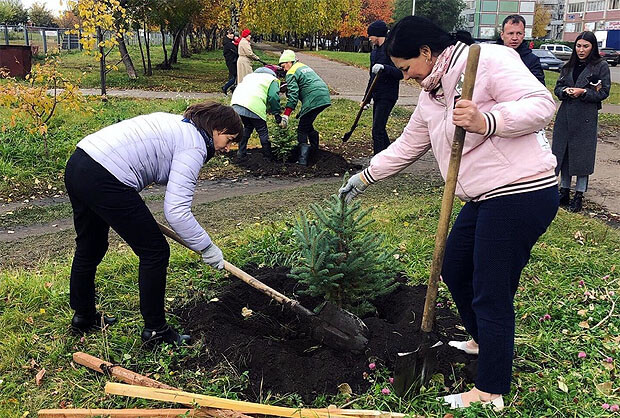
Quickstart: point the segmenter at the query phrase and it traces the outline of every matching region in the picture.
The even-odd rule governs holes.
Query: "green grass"
[[[187,106],[197,100],[174,100],[130,99],[110,98],[106,104],[92,97],[90,101],[91,112],[77,113],[60,110],[52,120],[49,127],[49,137],[50,157],[45,156],[42,142],[38,137],[28,133],[23,125],[7,129],[5,133],[0,131],[0,202],[43,195],[62,193],[64,189],[63,177],[66,161],[74,150],[76,145],[83,137],[104,127],[128,118],[158,111],[177,113],[182,113]],[[328,147],[342,146],[341,138],[349,129],[359,108],[356,102],[345,100],[335,100],[332,106],[322,113],[315,124],[321,135],[321,143]],[[372,141],[370,137],[372,122],[372,112],[367,110],[363,115],[355,132],[342,150],[345,154],[360,147],[367,147],[366,155],[371,155]],[[397,138],[412,112],[396,107],[388,125],[388,131],[392,138]],[[233,174],[238,172],[228,161],[218,157],[207,165],[207,170]],[[260,146],[255,132],[250,142],[250,146]],[[0,108],[0,119],[9,116],[8,109]],[[274,118],[269,118],[270,125]]]
[[[189,58],[182,58],[179,53],[178,61],[171,70],[163,70],[155,67],[163,61],[163,51],[160,45],[151,48],[151,56],[153,75],[148,77],[144,75],[140,52],[138,47],[129,47],[129,52],[139,78],[135,80],[129,79],[123,64],[118,64],[118,70],[114,70],[108,73],[106,82],[108,88],[129,89],[140,89],[166,91],[219,92],[221,87],[228,79],[228,71],[221,50],[210,51],[194,54]],[[81,78],[80,88],[100,88],[99,62],[92,56],[80,51],[73,51],[60,54],[61,61],[60,72],[74,82]],[[108,64],[116,64],[120,57],[116,50],[108,57]],[[259,50],[255,50],[256,54],[266,61],[274,61],[266,56]],[[167,46],[169,55],[171,46]],[[262,64],[256,63],[255,68]]]
[[[351,407],[388,409],[440,417],[449,412],[459,416],[522,416],[589,417],[605,416],[601,403],[619,404],[617,371],[620,331],[614,304],[618,304],[620,249],[620,233],[600,222],[561,210],[549,230],[533,248],[531,261],[524,271],[516,299],[517,331],[515,366],[512,392],[504,398],[509,405],[502,415],[476,409],[465,412],[449,411],[434,399],[444,389],[437,378],[421,395],[405,400],[379,394],[384,377],[366,394],[359,394]],[[28,411],[31,417],[40,408],[54,408],[64,404],[74,407],[170,407],[166,404],[103,395],[103,384],[107,379],[81,367],[74,368],[69,364],[74,351],[85,351],[141,373],[154,373],[152,377],[190,391],[238,399],[240,391],[247,383],[243,369],[234,374],[223,365],[212,370],[182,369],[178,367],[186,356],[195,355],[206,348],[198,345],[177,351],[164,348],[151,352],[139,348],[140,319],[136,281],[138,260],[121,240],[113,239],[106,257],[98,270],[99,308],[121,317],[121,322],[105,333],[94,333],[82,339],[69,335],[68,277],[72,245],[58,244],[62,250],[52,258],[44,258],[32,269],[16,266],[0,270],[0,327],[4,332],[0,352],[0,416],[20,416]],[[194,212],[232,263],[242,266],[249,262],[268,265],[287,265],[296,252],[290,241],[290,226],[296,212],[336,191],[336,185],[316,185],[288,191],[233,198],[197,206]],[[404,175],[373,185],[362,197],[363,206],[373,206],[374,229],[387,235],[386,245],[399,250],[401,267],[412,283],[424,283],[428,274],[441,198],[441,181],[425,181]],[[215,297],[224,281],[221,274],[203,266],[197,257],[173,243],[166,302],[169,312],[196,299]],[[15,243],[13,247],[3,247],[3,253],[12,258],[13,252],[22,252],[24,243]],[[282,405],[299,406],[295,394],[276,402]],[[47,371],[41,386],[35,386],[34,377],[42,367]],[[342,403],[342,398],[318,397],[317,407],[330,402]],[[604,394],[595,385],[611,382],[612,393]],[[439,295],[441,301],[450,297],[443,283]],[[259,220],[245,216],[250,205]],[[552,317],[547,321],[539,321],[546,313]],[[587,353],[587,358],[577,358],[580,351]],[[566,385],[566,393],[558,382]]]
[[[334,51],[323,50],[319,51],[305,51],[305,53],[309,53],[315,55],[320,56],[327,59],[346,64],[356,66],[356,67],[368,69],[370,62],[370,53],[345,52],[339,51]]]

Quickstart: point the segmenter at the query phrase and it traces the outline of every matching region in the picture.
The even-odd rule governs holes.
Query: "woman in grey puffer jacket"
[[[164,211],[167,222],[190,248],[202,253],[204,262],[220,270],[224,265],[222,253],[191,213],[191,204],[200,169],[217,151],[227,150],[231,142],[239,140],[243,127],[241,119],[231,107],[215,103],[202,103],[188,107],[183,116],[166,113],[155,113],[136,117],[107,127],[86,137],[78,143],[77,149],[66,164],[65,184],[73,209],[77,245],[70,276],[70,305],[76,311],[72,320],[72,330],[81,333],[116,322],[115,318],[105,316],[95,310],[95,272],[108,247],[108,234],[110,226],[126,241],[139,258],[140,310],[145,322],[142,340],[149,345],[164,342],[175,344],[188,343],[191,337],[180,334],[166,323],[164,308],[166,273],[170,253],[168,243],[138,192],[153,183],[166,185]]]

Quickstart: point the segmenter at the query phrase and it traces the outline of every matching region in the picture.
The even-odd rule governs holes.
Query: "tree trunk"
[[[145,45],[147,58],[147,62],[146,75],[148,76],[152,76],[152,65],[150,53],[150,32],[149,32],[147,23],[145,21],[144,26],[144,31]]]
[[[183,33],[184,29],[181,29],[174,33],[173,39],[173,43],[170,55],[169,62],[170,66],[177,63],[178,61],[178,53],[181,42],[181,38],[183,37]]]
[[[118,46],[122,61],[125,66],[127,73],[130,79],[138,79],[134,65],[128,51],[124,40],[124,36],[122,34],[117,37]]]
[[[190,31],[190,27],[189,25],[182,31],[181,40],[181,46],[180,44],[181,52],[181,57],[184,58],[189,58],[191,57],[191,53],[188,45],[187,38],[189,32],[192,32]]]
[[[165,32],[163,28],[159,28],[162,35],[162,46],[164,54],[164,60],[162,64],[159,66],[163,69],[170,69],[171,67],[168,57],[166,46]]]
[[[103,46],[99,46],[100,60],[99,58],[100,64],[100,73],[101,91],[101,95],[102,101],[107,101],[106,90],[106,66],[105,62],[106,58],[105,52]],[[103,45],[103,35],[100,27],[97,27],[97,40],[99,45]]]
[[[137,34],[137,35],[139,46],[140,49],[142,62],[144,71],[144,75],[147,75],[147,69],[145,59],[144,51],[142,45],[141,36],[140,38],[139,30]]]

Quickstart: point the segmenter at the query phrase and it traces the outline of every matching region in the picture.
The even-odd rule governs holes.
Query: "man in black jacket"
[[[229,79],[226,84],[222,88],[222,92],[226,95],[228,91],[235,83],[237,75],[237,61],[238,55],[237,46],[233,42],[234,36],[234,32],[230,29],[229,29],[223,42],[223,53],[229,73]]]
[[[386,53],[384,43],[388,32],[388,28],[385,22],[378,20],[369,25],[367,32],[371,43],[374,47],[370,56],[370,78],[366,91],[367,93],[373,80],[377,73],[381,71],[379,78],[372,93],[373,107],[373,124],[372,128],[373,146],[373,152],[376,154],[387,148],[391,144],[386,129],[387,120],[398,98],[399,90],[399,82],[403,77],[402,72],[396,68]]]
[[[520,15],[508,15],[503,21],[500,39],[496,42],[514,49],[519,54],[522,61],[534,76],[545,86],[544,72],[540,63],[540,59],[535,55],[524,40],[525,34],[525,19]]]

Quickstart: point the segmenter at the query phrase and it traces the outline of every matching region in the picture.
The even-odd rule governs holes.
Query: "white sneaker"
[[[466,408],[462,399],[462,393],[458,393],[460,394],[455,394],[437,398],[437,400],[443,400],[446,404],[450,405],[450,409],[455,409]],[[497,412],[501,411],[504,407],[503,397],[500,396],[490,401],[481,402],[483,406],[490,406]]]
[[[453,347],[466,353],[472,355],[478,355],[479,353],[479,348],[474,348],[476,349],[469,348],[467,344],[469,342],[465,341],[456,341],[452,340],[454,341],[449,341],[448,345]]]

